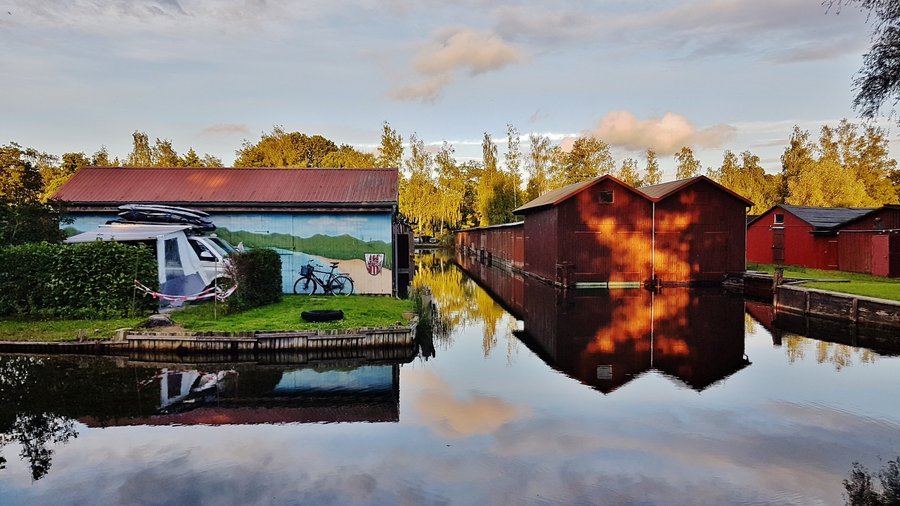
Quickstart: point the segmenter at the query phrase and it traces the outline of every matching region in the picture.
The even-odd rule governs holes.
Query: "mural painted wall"
[[[338,262],[337,272],[349,275],[354,280],[354,293],[391,295],[393,274],[392,222],[390,213],[234,213],[209,213],[217,227],[216,234],[236,246],[241,243],[248,248],[272,248],[282,256],[282,288],[285,293],[291,293],[301,267],[312,261],[317,271],[330,271],[330,261]],[[63,227],[69,235],[90,230],[115,218],[115,214],[72,213],[73,222]]]

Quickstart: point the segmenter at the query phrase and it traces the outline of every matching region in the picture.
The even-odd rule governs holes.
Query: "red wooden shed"
[[[524,259],[521,269],[527,273],[559,285],[588,287],[593,286],[638,285],[648,282],[667,284],[687,284],[721,281],[726,273],[744,270],[746,208],[753,203],[703,176],[636,189],[608,175],[553,190],[516,209],[514,213],[524,216],[522,239]],[[495,257],[510,249],[501,242],[492,242],[487,236],[512,232],[499,227],[478,231],[480,244],[476,244],[470,231],[457,232],[457,242]]]
[[[877,209],[867,208],[831,208],[784,205],[775,206],[748,223],[748,245],[747,256],[749,262],[804,266],[821,269],[867,273],[884,276],[900,276],[900,205],[888,205]]]

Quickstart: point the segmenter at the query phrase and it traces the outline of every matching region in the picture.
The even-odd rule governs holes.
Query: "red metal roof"
[[[177,204],[200,203],[213,204],[299,204],[376,205],[396,204],[398,196],[398,173],[396,169],[262,168],[127,168],[84,167],[80,170],[55,194],[53,198],[76,204],[160,203]]]
[[[638,191],[644,194],[652,200],[658,202],[683,189],[701,181],[706,181],[747,204],[748,207],[753,205],[753,202],[722,185],[705,176],[701,175],[693,177],[639,188]]]
[[[742,201],[749,206],[754,205],[751,201],[705,176],[698,176],[686,179],[673,181],[651,186],[643,187],[636,189],[612,176],[604,175],[590,180],[574,183],[548,192],[514,210],[513,214],[522,214],[522,212],[559,204],[586,189],[606,179],[612,180],[653,202],[658,202],[679,191],[700,181],[706,181]]]
[[[525,211],[533,210],[548,206],[557,205],[562,202],[588,188],[604,180],[611,180],[630,190],[643,196],[639,191],[612,176],[607,174],[585,181],[573,183],[566,186],[549,191],[527,203],[513,210],[513,214],[521,214]]]

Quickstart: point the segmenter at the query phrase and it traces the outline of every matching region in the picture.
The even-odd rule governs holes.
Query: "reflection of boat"
[[[701,391],[742,369],[750,363],[744,354],[744,315],[742,299],[722,293],[719,289],[663,288],[659,293],[641,289],[605,290],[562,290],[529,277],[487,266],[462,255],[456,262],[515,317],[524,321],[524,330],[516,333],[522,341],[551,366],[607,394],[648,371],[660,372],[697,391]]]

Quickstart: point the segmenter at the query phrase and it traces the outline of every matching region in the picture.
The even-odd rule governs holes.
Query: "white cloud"
[[[698,146],[704,148],[718,147],[735,134],[735,127],[728,125],[716,125],[699,130],[685,117],[669,111],[661,117],[640,120],[628,111],[613,111],[604,116],[589,133],[610,145],[634,151],[642,151],[651,147],[661,155],[675,154],[682,146]]]
[[[451,76],[447,74],[435,76],[410,84],[396,86],[387,92],[389,97],[396,100],[420,100],[426,102],[434,102],[439,98],[445,86],[452,80]]]
[[[397,85],[388,92],[389,97],[398,100],[417,100],[432,102],[439,98],[444,88],[453,80],[453,76],[463,73],[472,76],[496,70],[526,60],[526,54],[520,49],[495,33],[460,27],[450,27],[437,30],[429,41],[419,48],[411,62],[413,70],[423,79],[411,84]]]
[[[251,133],[249,127],[244,124],[239,124],[224,123],[220,124],[209,125],[201,130],[200,135],[205,136],[221,136],[244,135],[248,135]]]

